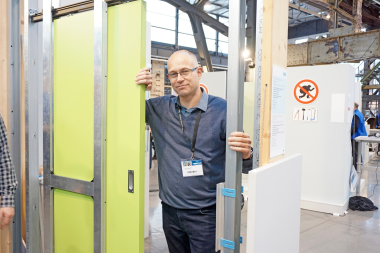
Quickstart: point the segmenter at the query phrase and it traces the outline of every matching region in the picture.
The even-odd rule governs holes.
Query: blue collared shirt
[[[194,110],[198,108],[204,112],[207,110],[208,102],[208,94],[203,90],[205,89],[201,88],[202,92],[202,96],[197,106],[196,107],[190,108],[188,109],[180,104],[179,96],[177,96],[176,100],[175,105],[180,107],[181,109],[181,113],[186,117],[190,115]]]
[[[188,109],[181,106],[182,114],[188,117],[183,116],[184,134],[182,131],[178,113],[179,99],[174,96],[164,96],[146,100],[146,121],[151,127],[156,149],[158,168],[159,192],[160,199],[165,203],[173,207],[180,209],[197,209],[210,206],[216,204],[216,185],[221,182],[225,182],[226,123],[227,109],[227,103],[224,99],[203,93],[197,107]],[[198,110],[202,111],[195,147],[194,158],[202,160],[204,176],[184,177],[182,173],[181,159],[191,159],[191,144],[185,136],[192,138]],[[252,167],[252,159],[243,161],[243,171],[249,171]]]

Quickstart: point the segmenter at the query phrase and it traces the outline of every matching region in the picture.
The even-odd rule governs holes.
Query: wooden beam
[[[376,89],[380,89],[380,85],[365,85],[367,86],[363,86],[362,89],[363,90]]]
[[[261,151],[260,160],[260,166],[282,159],[283,155],[270,159],[271,117],[272,80],[272,69],[274,65],[286,69],[287,65],[287,50],[288,28],[288,15],[289,1],[279,0],[264,0],[263,17],[263,55],[261,79],[261,87],[260,128],[262,132],[260,135],[260,147]]]

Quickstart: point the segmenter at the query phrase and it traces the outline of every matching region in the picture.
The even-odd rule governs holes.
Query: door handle
[[[128,170],[128,192],[133,193],[134,193],[134,171],[132,170]]]

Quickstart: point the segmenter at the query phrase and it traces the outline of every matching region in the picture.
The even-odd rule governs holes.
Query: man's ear
[[[199,67],[197,70],[198,77],[201,78],[203,73],[202,67]]]

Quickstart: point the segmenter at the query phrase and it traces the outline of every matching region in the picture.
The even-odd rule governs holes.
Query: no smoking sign
[[[294,89],[294,96],[297,101],[303,104],[309,104],[316,100],[318,96],[319,92],[319,89],[317,84],[313,81],[308,79],[305,79],[297,83]]]

